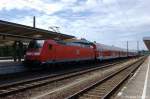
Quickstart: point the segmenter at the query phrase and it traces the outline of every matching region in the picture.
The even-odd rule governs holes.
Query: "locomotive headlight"
[[[26,55],[32,55],[32,53],[31,52],[27,52]]]
[[[34,55],[40,55],[40,52],[34,52]]]

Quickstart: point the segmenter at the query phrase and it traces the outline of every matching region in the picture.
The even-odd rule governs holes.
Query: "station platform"
[[[0,57],[0,66],[2,66],[13,65],[14,63],[14,65],[18,64],[18,62],[14,62],[12,57]]]
[[[1,60],[13,59],[13,57],[12,56],[8,56],[6,57],[0,57],[0,61]]]
[[[15,65],[19,65],[23,63],[21,62],[14,62],[14,60],[12,59],[3,59],[1,60],[0,61],[0,66],[8,66],[12,65],[10,66]],[[23,60],[24,59],[20,60],[23,61]]]
[[[2,59],[4,60],[0,60],[0,75],[14,73],[21,72],[26,70],[23,64],[23,62],[16,62],[15,63],[13,59]],[[23,61],[23,59],[21,60]]]
[[[145,61],[138,69],[135,73],[124,86],[121,90],[115,97],[115,99],[150,99],[150,69],[149,71],[150,65],[149,67],[150,63],[150,55]]]

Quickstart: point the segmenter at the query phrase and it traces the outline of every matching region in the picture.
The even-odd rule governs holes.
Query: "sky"
[[[59,27],[59,31],[62,33],[71,35],[75,36],[79,38],[84,38],[91,41],[95,41],[103,44],[117,46],[122,48],[126,48],[126,43],[128,40],[129,44],[129,49],[133,49],[136,50],[137,48],[137,40],[139,43],[140,50],[146,49],[146,48],[143,42],[143,37],[150,36],[150,12],[149,14],[150,6],[150,0],[0,0],[0,20],[8,21],[26,25],[31,26],[33,25],[33,16],[36,16],[36,27],[39,28],[50,30],[49,26],[50,27],[55,27],[55,26]]]

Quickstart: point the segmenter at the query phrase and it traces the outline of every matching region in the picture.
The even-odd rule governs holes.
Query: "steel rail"
[[[94,99],[108,99],[116,90],[116,89],[120,88],[118,87],[122,85],[120,84],[123,84],[126,79],[132,74],[133,74],[134,71],[144,62],[145,58],[145,57],[124,68],[111,74],[96,82],[91,85],[87,86],[86,88],[82,89],[79,91],[67,97],[66,99],[77,99],[79,98],[86,99],[86,98],[91,99],[92,96]],[[93,95],[93,93],[90,98],[90,95],[87,93],[90,93],[91,90],[93,90],[99,86],[105,83],[108,83],[106,82],[110,80],[111,78],[112,80],[110,82],[113,80],[112,78],[116,76],[120,73],[126,70],[127,70],[128,70],[127,73],[129,73],[123,76],[125,76],[123,80],[122,78],[121,80],[118,84],[114,85],[116,86],[112,85],[113,87],[112,89],[111,87],[111,90],[107,90],[107,87],[109,86],[110,89],[111,86],[111,85],[103,86],[105,88],[99,89],[98,88],[98,93],[94,92],[97,94]],[[108,91],[107,93],[103,93],[104,91]],[[128,69],[132,67],[132,70]],[[115,83],[111,83],[113,84]],[[87,96],[89,95],[89,97]],[[85,94],[85,97],[84,96]]]
[[[125,59],[125,61],[121,61],[120,63],[120,61],[112,64],[113,63],[102,66],[97,67],[84,70],[78,71],[74,72],[76,71],[66,72],[68,73],[62,73],[54,75],[46,76],[33,79],[30,79],[16,82],[8,84],[2,85],[0,87],[0,97],[3,96],[5,96],[16,93],[17,92],[23,91],[24,90],[33,88],[42,86],[43,85],[44,85],[58,81],[73,77],[83,74],[90,72],[96,71],[96,70],[104,68],[113,66],[117,64],[120,64],[126,61]]]

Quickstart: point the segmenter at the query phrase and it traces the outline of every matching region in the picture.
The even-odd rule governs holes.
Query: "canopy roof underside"
[[[5,44],[3,43],[12,41],[17,40],[27,41],[33,39],[52,39],[56,38],[65,39],[70,39],[75,37],[73,36],[64,34],[51,31],[38,28],[36,28],[24,25],[13,23],[5,21],[0,20],[0,45]]]

